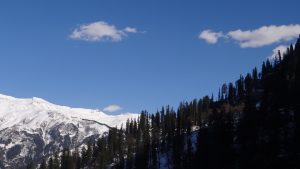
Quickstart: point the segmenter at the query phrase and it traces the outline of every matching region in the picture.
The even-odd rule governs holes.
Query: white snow
[[[50,154],[53,152],[61,149],[66,140],[69,140],[72,147],[84,145],[84,140],[91,136],[102,136],[106,134],[110,127],[116,127],[120,128],[122,124],[124,128],[127,119],[135,119],[140,115],[129,113],[118,115],[108,115],[98,110],[79,108],[74,108],[63,106],[53,104],[43,99],[35,97],[31,98],[16,98],[0,94],[0,148],[2,156],[0,158],[4,160],[5,165],[17,165],[24,162],[25,158],[28,156],[33,159],[44,153]],[[21,146],[20,153],[11,157],[14,159],[7,159],[7,152],[16,145]],[[43,149],[39,154],[32,153],[32,149],[36,148]],[[47,151],[43,148],[48,147],[52,148]]]
[[[71,108],[71,107],[55,105],[40,98],[35,97],[27,99],[21,99],[8,96],[0,94],[0,130],[7,128],[20,126],[24,130],[29,131],[27,132],[33,131],[38,128],[42,128],[44,130],[60,122],[68,123],[72,123],[77,126],[79,123],[77,122],[84,119],[96,121],[107,125],[111,127],[121,127],[122,124],[125,124],[126,120],[132,118],[137,118],[138,114],[129,113],[118,115],[108,115],[98,110],[78,108]]]

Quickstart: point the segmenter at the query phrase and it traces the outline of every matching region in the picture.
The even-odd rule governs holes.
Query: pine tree
[[[107,165],[109,162],[109,157],[111,156],[107,156],[108,152],[108,148],[107,141],[105,137],[101,137],[103,138],[98,139],[97,144],[98,150],[99,148],[98,154],[96,160],[96,167],[102,169],[106,169]]]
[[[236,91],[234,85],[231,83],[229,83],[228,88],[228,101],[231,106],[234,106],[235,105],[236,95]]]
[[[60,164],[58,155],[59,154],[55,153],[53,161],[53,169],[59,169],[60,168]]]
[[[46,169],[47,167],[46,168],[46,163],[45,159],[43,159],[39,167],[39,169]]]
[[[47,169],[54,169],[53,162],[53,158],[51,156],[48,161],[48,165]]]
[[[69,148],[64,148],[64,151],[63,149],[62,154],[60,158],[61,158],[61,169],[69,169],[71,167],[70,158],[70,153]]]
[[[26,166],[26,169],[34,169],[34,165],[32,162],[30,163]]]

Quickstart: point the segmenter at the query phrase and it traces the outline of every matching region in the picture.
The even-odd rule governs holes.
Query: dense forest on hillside
[[[211,96],[206,96],[198,100],[196,99],[189,102],[182,102],[176,110],[168,105],[155,113],[141,112],[139,119],[128,119],[125,127],[120,129],[111,129],[106,136],[90,142],[87,146],[70,151],[67,146],[61,153],[45,159],[39,164],[29,164],[26,168],[33,168],[37,166],[41,169],[69,169],[92,168],[103,169],[107,168],[124,169],[142,169],[146,168],[155,169],[162,168],[173,169],[259,169],[272,169],[276,168],[289,169],[300,168],[300,47],[300,36],[295,45],[291,45],[285,53],[278,53],[278,57],[273,61],[268,60],[262,64],[261,71],[255,68],[245,76],[241,76],[236,82],[222,85],[216,99]]]

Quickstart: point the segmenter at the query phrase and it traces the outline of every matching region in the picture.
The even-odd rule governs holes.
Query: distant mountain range
[[[139,114],[133,114],[129,113],[118,115],[108,115],[98,110],[78,108],[74,108],[56,105],[40,98],[33,97],[33,98],[20,99],[0,94],[0,168],[16,168],[29,163],[32,161],[37,161],[44,157],[60,151],[67,146],[71,148],[85,144],[90,139],[98,138],[106,133],[111,127],[121,127],[128,119],[137,118]]]

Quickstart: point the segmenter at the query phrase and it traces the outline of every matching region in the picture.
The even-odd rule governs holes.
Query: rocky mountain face
[[[103,135],[108,131],[110,127],[119,127],[126,122],[126,119],[137,118],[139,114],[132,114],[128,113],[119,115],[108,115],[98,110],[65,107],[53,104],[39,98],[21,99],[3,95],[0,95],[0,168],[18,168],[33,161],[39,161],[43,156],[47,156],[59,151],[66,147],[74,148],[85,144],[88,140],[97,138]]]

